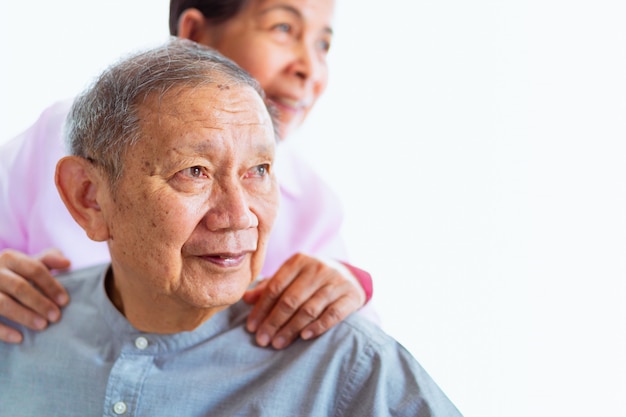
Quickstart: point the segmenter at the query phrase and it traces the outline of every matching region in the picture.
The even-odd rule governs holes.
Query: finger
[[[63,286],[47,271],[40,271],[34,275],[32,281],[44,294],[60,306],[65,306],[69,301],[69,295]],[[48,249],[38,256],[38,259],[46,266],[48,270],[64,270],[69,268],[71,263],[58,249]]]
[[[323,313],[315,320],[302,329],[300,336],[304,341],[321,335],[359,309],[361,306],[355,298],[346,297],[342,297],[323,311]]]
[[[327,303],[326,297],[320,297],[316,298],[315,296],[309,299],[290,319],[282,328],[281,327],[272,339],[271,344],[274,349],[281,349],[287,347],[297,338],[302,330],[306,328],[306,326],[315,321],[322,313]]]
[[[18,331],[6,325],[0,324],[0,341],[7,343],[17,344],[22,342],[23,338],[22,334]]]
[[[60,311],[57,306],[64,306],[70,300],[66,291],[52,275],[44,261],[54,265],[63,264],[64,257],[57,251],[49,250],[40,255],[42,259],[31,257],[21,252],[10,250],[5,250],[0,255],[0,291],[14,291],[9,293],[14,298],[28,307],[45,316],[49,314],[56,316]],[[29,291],[35,288],[17,287],[18,283],[31,282],[40,291]],[[18,290],[25,291],[26,300],[14,292]]]
[[[257,331],[257,343],[262,346],[267,346],[273,339],[276,333],[288,323],[298,313],[301,308],[314,294],[316,290],[314,286],[304,283],[308,280],[304,277],[311,272],[304,272],[299,276],[298,280],[293,282],[280,296],[267,316],[261,323]],[[302,326],[295,331],[295,335],[287,335],[288,330],[284,331],[288,340],[297,337],[298,331],[312,319],[312,317],[306,318],[306,314],[310,309],[305,310],[307,311],[301,313],[299,319],[294,322],[293,326]],[[308,321],[303,324],[298,324],[304,320]]]
[[[243,299],[245,303],[251,304],[255,304],[259,299],[265,289],[268,280],[261,280],[254,288],[247,290],[244,294]]]
[[[262,291],[249,315],[247,323],[247,329],[252,332],[256,332],[260,325],[268,316],[286,289],[297,277],[300,278],[301,273],[300,266],[287,261],[272,278],[266,280]]]
[[[296,314],[294,314],[287,324],[280,329],[272,340],[272,347],[279,349],[284,348],[290,344],[300,335],[305,335],[304,339],[308,339],[320,335],[344,319],[350,314],[355,311],[360,307],[357,296],[351,290],[350,284],[346,283],[340,285],[328,285],[319,289],[307,302],[303,304]]]
[[[65,257],[61,251],[55,248],[51,248],[46,250],[45,250],[40,254],[35,257],[42,262],[48,269],[64,270],[70,267],[71,263],[69,259]]]
[[[34,330],[42,330],[46,328],[48,323],[46,319],[35,313],[31,310],[26,308],[5,294],[0,293],[0,315],[14,322],[25,326]]]
[[[21,320],[20,323],[36,329],[35,316],[54,322],[59,320],[61,313],[59,307],[45,296],[24,277],[19,275],[9,268],[0,268],[0,295],[5,296],[4,307],[0,312],[0,315],[10,318],[11,311],[12,306],[18,306]],[[29,310],[31,314],[24,315],[24,310]],[[6,299],[10,299],[10,303]]]

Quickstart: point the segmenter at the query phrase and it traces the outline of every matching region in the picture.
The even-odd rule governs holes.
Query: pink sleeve
[[[68,106],[57,104],[45,110],[33,125],[15,138],[3,145],[0,152],[0,249],[11,248],[33,255],[31,248],[40,246],[37,240],[45,240],[44,232],[34,225],[35,217],[41,214],[37,212],[38,202],[48,192],[54,189],[54,173],[56,162],[64,153],[61,133]],[[54,209],[54,205],[48,208]]]
[[[349,264],[345,262],[341,262],[353,275],[358,281],[364,290],[366,294],[366,299],[365,303],[367,303],[371,300],[373,293],[373,282],[371,276],[368,272]]]
[[[55,247],[61,250],[72,262],[72,267],[77,268],[107,261],[110,257],[105,243],[91,241],[71,217],[58,194],[54,181],[57,160],[66,155],[63,134],[64,123],[72,101],[67,100],[53,105],[44,111],[36,122],[24,132],[0,148],[0,249],[11,248],[19,250],[29,255],[35,255],[48,248]]]

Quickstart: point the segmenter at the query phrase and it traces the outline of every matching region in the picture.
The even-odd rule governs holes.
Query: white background
[[[467,417],[626,415],[626,100],[626,6],[619,0],[460,1],[339,0],[329,90],[305,126],[292,141],[318,168],[340,194],[346,211],[345,233],[354,263],[374,273],[375,302],[387,330],[411,350]],[[167,38],[167,0],[109,1],[41,0],[0,5],[2,63],[0,73],[0,142],[29,126],[43,108],[56,100],[76,94],[99,71],[122,54]]]

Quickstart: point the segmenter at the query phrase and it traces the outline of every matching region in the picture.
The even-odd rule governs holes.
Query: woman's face
[[[332,27],[331,23],[334,7],[334,0],[249,0],[239,13],[233,18],[226,22],[216,26],[206,25],[205,42],[236,62],[258,80],[270,101],[275,105],[279,112],[280,128],[280,137],[284,138],[295,128],[301,124],[327,85],[328,72],[326,60],[332,37]]]

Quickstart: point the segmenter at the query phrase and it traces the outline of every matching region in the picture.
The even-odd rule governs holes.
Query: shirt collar
[[[102,265],[98,278],[98,289],[94,295],[94,301],[98,306],[105,321],[122,344],[122,352],[128,349],[136,353],[136,340],[141,337],[148,341],[147,346],[142,349],[142,353],[152,355],[167,353],[171,353],[190,348],[226,331],[240,331],[251,307],[242,301],[222,311],[217,313],[199,327],[192,331],[169,334],[146,333],[135,329],[113,304],[107,296],[104,283],[107,271],[111,265]],[[255,336],[251,334],[251,340]]]

